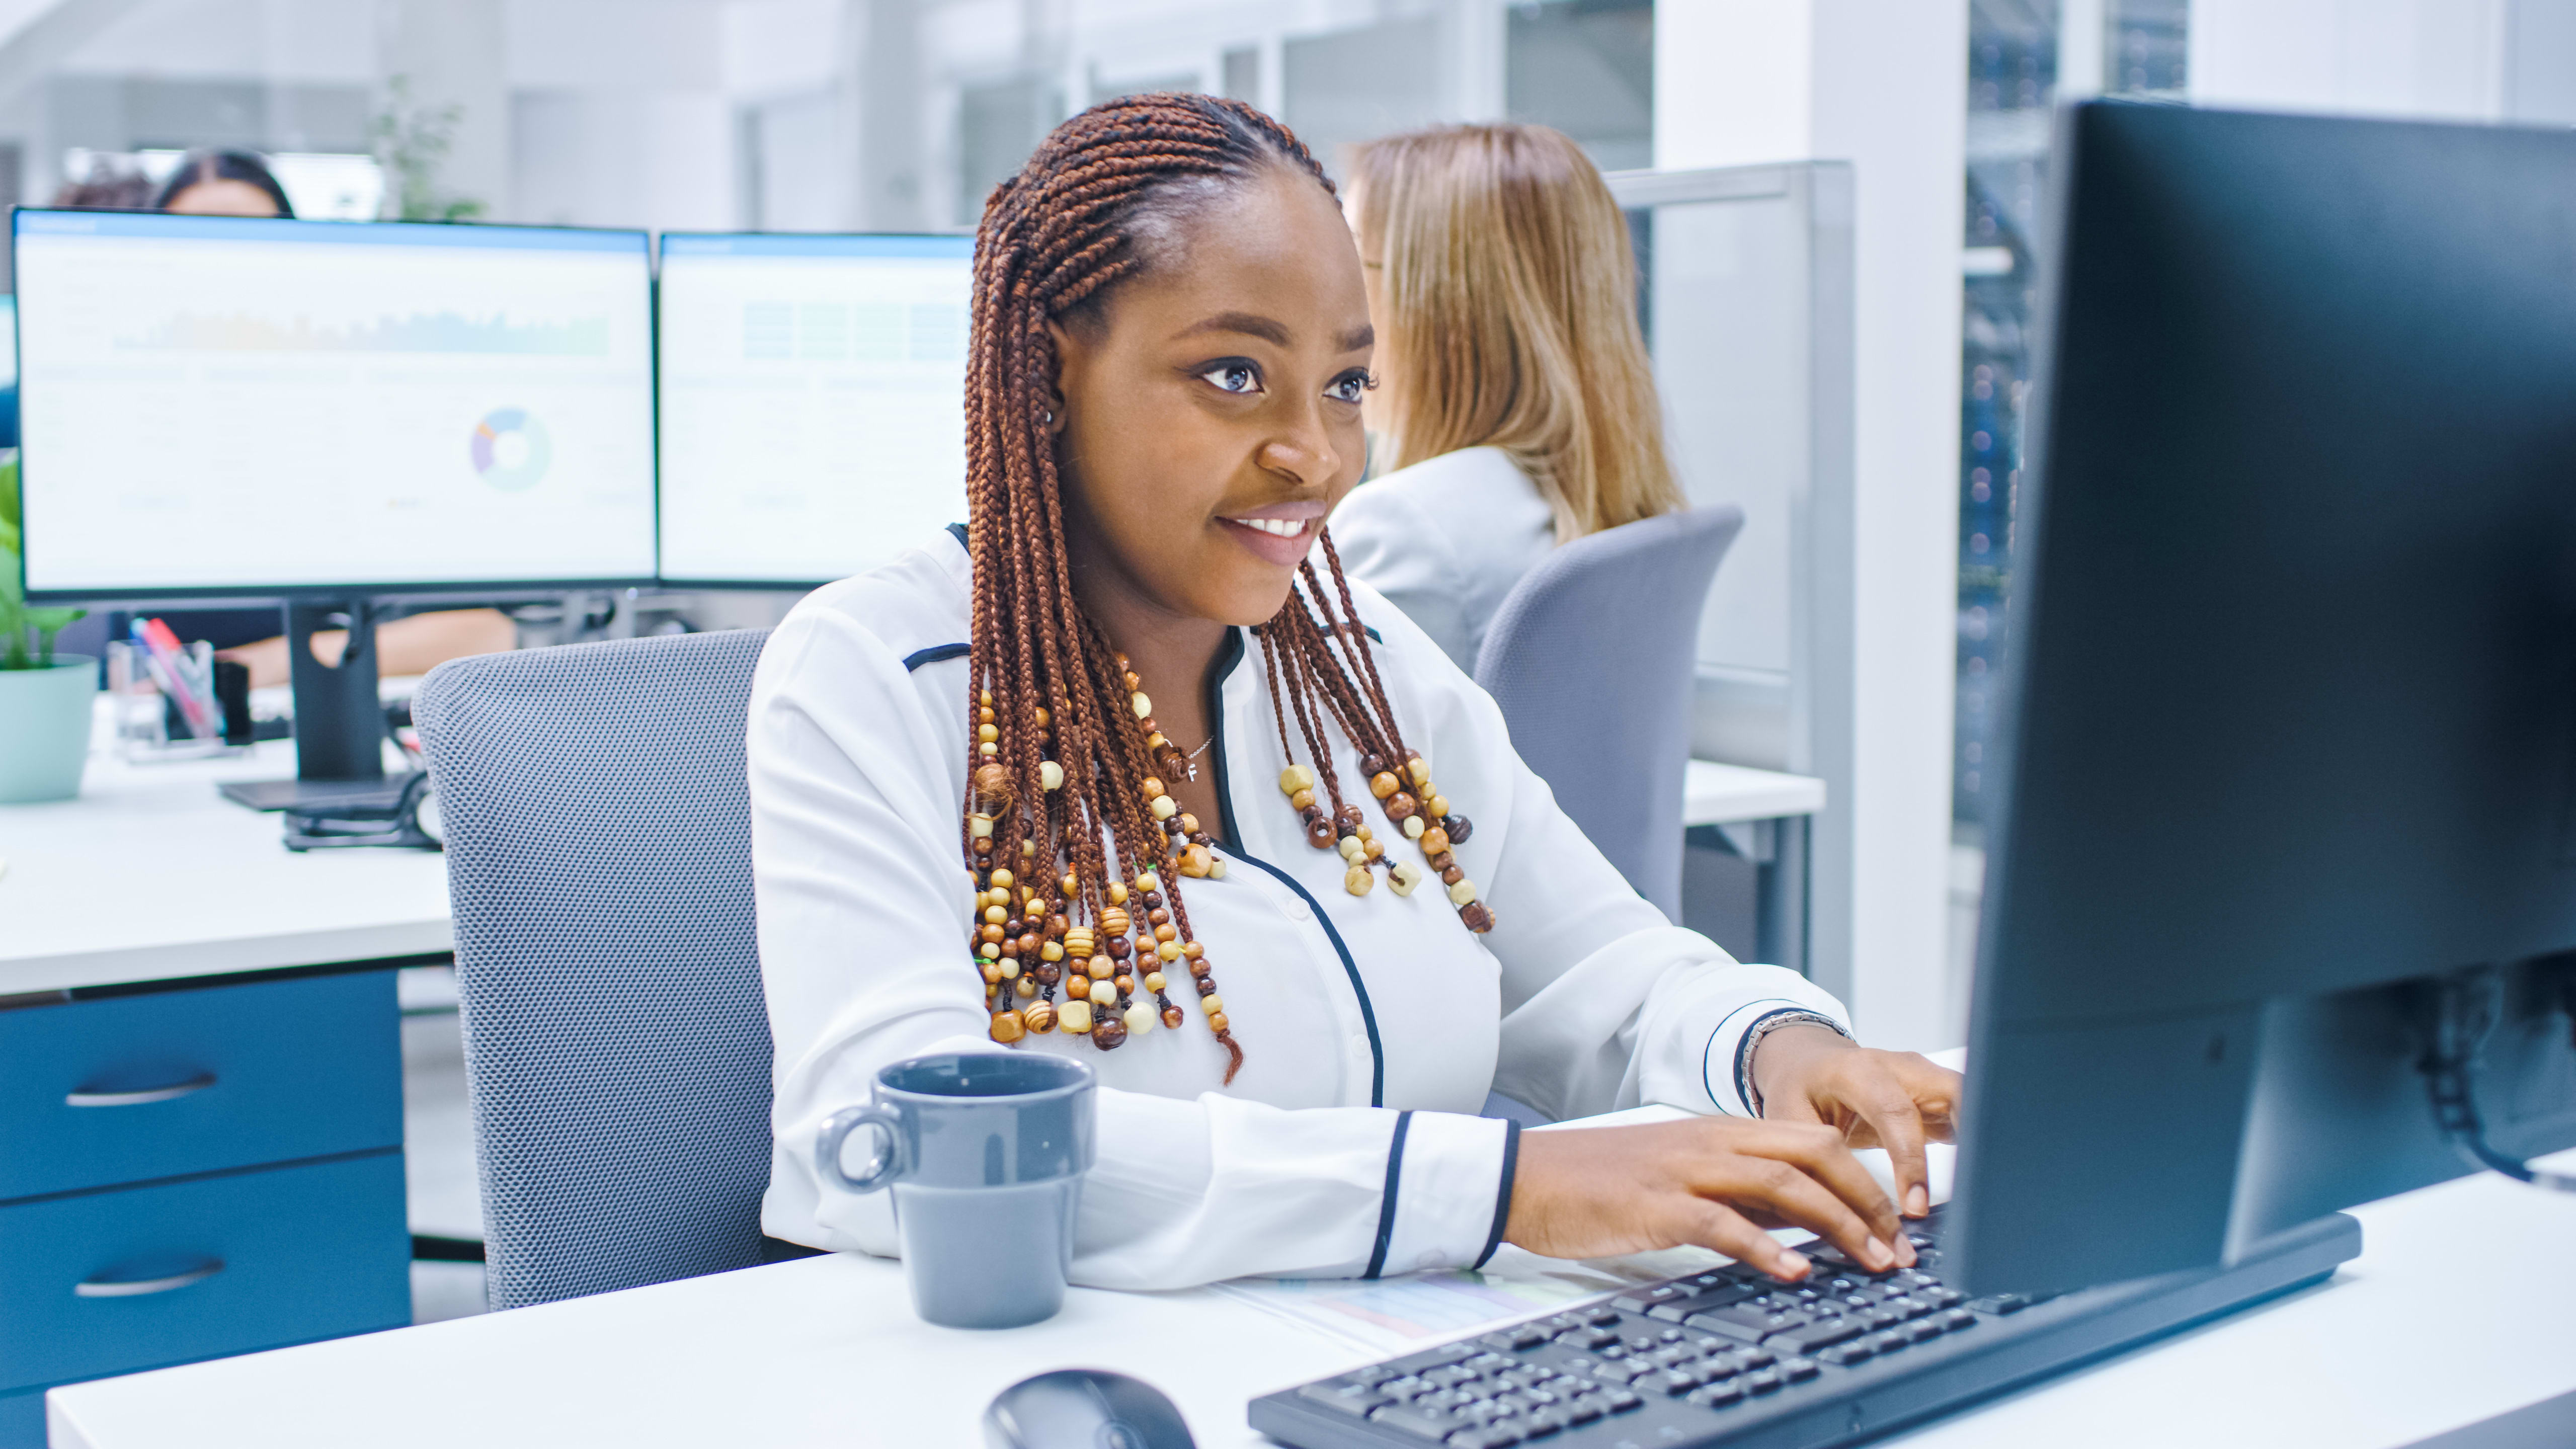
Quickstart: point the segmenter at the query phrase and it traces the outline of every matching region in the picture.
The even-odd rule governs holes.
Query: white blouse
[[[1477,446],[1442,454],[1361,485],[1345,498],[1331,518],[1335,546],[1350,577],[1366,581],[1420,626],[1461,671],[1473,675],[1478,651],[1493,616],[1511,589],[1557,545],[1554,516],[1541,492],[1504,450]]]
[[[1736,1057],[1747,1028],[1776,1010],[1845,1016],[1830,996],[1789,971],[1737,964],[1705,937],[1669,924],[1602,858],[1513,752],[1496,708],[1401,611],[1354,584],[1403,735],[1473,831],[1453,852],[1498,920],[1484,938],[1468,932],[1434,880],[1406,898],[1385,887],[1349,896],[1339,855],[1312,847],[1275,783],[1284,762],[1257,642],[1237,628],[1219,658],[1212,702],[1222,875],[1181,887],[1246,1060],[1231,1086],[1220,1086],[1226,1058],[1186,991],[1182,1028],[1140,1030],[1113,1052],[1055,1033],[1016,1047],[1070,1054],[1098,1070],[1098,1158],[1081,1195],[1072,1279],[1091,1285],[1158,1290],[1243,1275],[1351,1276],[1478,1263],[1495,1249],[1504,1223],[1517,1127],[1475,1115],[1491,1088],[1561,1119],[1656,1101],[1702,1112],[1747,1113]],[[965,779],[969,562],[960,538],[945,534],[876,571],[820,589],[798,605],[765,646],[749,704],[748,760],[760,951],[774,1046],[774,1159],[762,1221],[770,1235],[829,1249],[898,1254],[889,1198],[823,1186],[810,1165],[816,1131],[831,1112],[866,1099],[879,1066],[924,1052],[991,1049],[980,974],[969,959],[973,885],[958,848]],[[1342,741],[1337,772],[1356,780],[1356,752]]]

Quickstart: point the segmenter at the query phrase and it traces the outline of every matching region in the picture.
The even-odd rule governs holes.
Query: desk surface
[[[1007,1382],[1053,1367],[1102,1365],[1138,1374],[1172,1394],[1206,1448],[1262,1443],[1243,1422],[1249,1398],[1380,1357],[1214,1290],[1147,1295],[1075,1289],[1058,1319],[1027,1329],[985,1334],[931,1327],[913,1317],[897,1263],[837,1255],[62,1389],[49,1398],[54,1449],[459,1445],[977,1445],[980,1410]],[[1907,1449],[2167,1449],[2176,1444],[2263,1444],[2269,1449],[2390,1449],[2576,1388],[2564,1307],[2576,1298],[2576,1201],[2484,1174],[2363,1207],[2366,1252],[2329,1283],[1900,1437]]]
[[[1684,826],[1734,824],[1758,820],[1818,814],[1826,807],[1826,783],[1815,778],[1695,759],[1686,768]]]
[[[236,806],[216,794],[220,781],[292,777],[296,766],[292,744],[278,741],[220,760],[134,766],[108,751],[93,751],[79,798],[50,804],[0,807],[0,996],[118,982],[156,980],[441,952],[453,947],[443,857],[428,852],[361,849],[293,854],[281,845],[282,819]]]

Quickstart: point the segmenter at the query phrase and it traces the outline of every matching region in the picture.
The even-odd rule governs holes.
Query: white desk
[[[50,1395],[52,1449],[293,1449],[297,1446],[691,1445],[975,1445],[981,1408],[1006,1383],[1052,1367],[1105,1366],[1139,1374],[1174,1396],[1203,1447],[1260,1444],[1243,1422],[1249,1398],[1378,1358],[1212,1290],[1145,1296],[1075,1289],[1058,1319],[1027,1329],[985,1334],[926,1326],[913,1317],[897,1263],[838,1255],[76,1386]],[[2388,1449],[2576,1388],[2566,1305],[2576,1301],[2576,1202],[2482,1175],[2364,1207],[2365,1255],[2324,1285],[1903,1436],[1908,1449],[2168,1449],[2177,1445],[2262,1445],[2269,1449]]]
[[[1683,818],[1685,829],[1709,829],[1724,840],[1725,850],[1753,864],[1756,870],[1754,959],[1805,972],[1811,831],[1807,819],[1826,808],[1826,783],[1821,779],[1695,759],[1687,764]]]
[[[1741,824],[1765,820],[1812,816],[1826,808],[1826,784],[1822,779],[1696,759],[1687,764],[1683,821],[1684,827]]]
[[[453,948],[444,860],[434,853],[375,849],[288,852],[281,843],[282,818],[238,807],[216,794],[220,781],[291,777],[296,769],[292,743],[275,741],[242,755],[211,761],[133,766],[109,752],[93,751],[78,799],[0,809],[0,995],[439,953]]]

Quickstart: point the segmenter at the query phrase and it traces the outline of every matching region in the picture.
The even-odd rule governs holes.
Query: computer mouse
[[[1106,1370],[1068,1369],[1040,1374],[1007,1387],[989,1405],[982,1421],[987,1449],[1195,1449],[1194,1440],[1178,1410],[1162,1392],[1133,1377]]]

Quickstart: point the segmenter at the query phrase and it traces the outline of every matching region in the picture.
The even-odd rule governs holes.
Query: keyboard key
[[[1445,1413],[1423,1413],[1409,1406],[1392,1406],[1378,1408],[1369,1417],[1370,1422],[1424,1442],[1440,1443],[1465,1426],[1461,1421]]]
[[[1914,1320],[1906,1325],[1902,1331],[1915,1342],[1925,1342],[1940,1336],[1948,1330],[1937,1317],[1927,1317]]]
[[[1608,1399],[1604,1396],[1587,1394],[1573,1398],[1564,1405],[1562,1411],[1571,1425],[1587,1424],[1604,1416],[1608,1411]]]
[[[1601,1306],[1590,1310],[1584,1315],[1587,1325],[1598,1327],[1615,1327],[1623,1321],[1620,1311],[1616,1307]]]
[[[1377,1386],[1380,1392],[1392,1399],[1408,1400],[1430,1390],[1430,1386],[1424,1383],[1418,1375],[1408,1375],[1380,1382]]]
[[[1735,1349],[1730,1357],[1743,1368],[1755,1368],[1769,1366],[1776,1361],[1775,1354],[1772,1350],[1757,1346]]]
[[[1429,1349],[1389,1361],[1387,1366],[1402,1374],[1420,1374],[1434,1368],[1459,1362],[1475,1354],[1479,1350],[1471,1343],[1452,1343]]]
[[[1828,1347],[1815,1353],[1811,1356],[1822,1363],[1840,1366],[1849,1366],[1866,1360],[1872,1356],[1872,1351],[1866,1342],[1856,1340]]]
[[[1976,1315],[1966,1308],[1952,1308],[1942,1313],[1938,1319],[1947,1331],[1956,1331],[1973,1326],[1977,1320]]]
[[[1366,1418],[1372,1409],[1388,1401],[1369,1386],[1356,1384],[1337,1385],[1325,1384],[1309,1384],[1298,1390],[1299,1398],[1357,1418]]]
[[[1817,1377],[1821,1371],[1817,1363],[1804,1358],[1792,1357],[1781,1361],[1777,1370],[1788,1382],[1802,1382]]]
[[[1935,1285],[1926,1290],[1924,1296],[1937,1308],[1949,1308],[1954,1307],[1965,1301],[1964,1295],[1958,1290],[1944,1286]]]
[[[1660,1341],[1656,1335],[1649,1333],[1638,1333],[1626,1337],[1622,1343],[1633,1353],[1649,1353],[1659,1346]]]
[[[1446,1442],[1454,1449],[1505,1449],[1523,1441],[1524,1435],[1516,1425],[1495,1424],[1456,1432],[1450,1435]]]
[[[1635,1313],[1646,1314],[1656,1305],[1690,1296],[1684,1287],[1667,1283],[1622,1295],[1613,1301],[1619,1307]]]
[[[1680,1322],[1697,1312],[1710,1311],[1769,1296],[1766,1291],[1754,1285],[1735,1282],[1726,1282],[1714,1288],[1660,1303],[1646,1310],[1649,1316],[1666,1322]]]
[[[1398,1378],[1397,1372],[1383,1363],[1366,1367],[1343,1376],[1343,1382],[1377,1385]]]
[[[1642,1407],[1644,1400],[1633,1390],[1626,1388],[1612,1388],[1605,1392],[1607,1411],[1614,1415],[1632,1411]]]
[[[2029,1306],[2032,1300],[2021,1294],[2003,1294],[1969,1301],[1967,1306],[1977,1312],[1997,1316],[2005,1316],[2016,1313]]]
[[[1517,1426],[1528,1440],[1551,1436],[1570,1426],[1572,1419],[1560,1408],[1542,1408],[1517,1421]]]
[[[1802,1326],[1812,1320],[1812,1315],[1804,1312],[1772,1313],[1748,1304],[1706,1312],[1695,1313],[1684,1321],[1688,1326],[1749,1343],[1758,1342],[1773,1334]]]
[[[1776,1391],[1784,1386],[1787,1381],[1776,1367],[1756,1370],[1742,1375],[1736,1380],[1748,1394],[1758,1395]]]
[[[1699,1375],[1688,1370],[1670,1369],[1661,1371],[1651,1376],[1652,1386],[1667,1396],[1678,1396],[1687,1393],[1700,1385]]]
[[[1686,1402],[1705,1408],[1724,1408],[1742,1402],[1747,1393],[1740,1382],[1730,1380],[1700,1387],[1686,1397]]]
[[[1876,1355],[1886,1355],[1911,1346],[1912,1339],[1899,1329],[1871,1334],[1864,1341]]]
[[[1867,1325],[1845,1318],[1841,1319],[1826,1319],[1766,1338],[1765,1343],[1776,1352],[1811,1356],[1815,1350],[1856,1338],[1866,1330]]]
[[[1460,1364],[1432,1369],[1420,1375],[1424,1381],[1436,1389],[1452,1388],[1459,1384],[1473,1381],[1481,1376],[1481,1371]]]
[[[1538,1364],[1523,1364],[1508,1370],[1497,1376],[1501,1381],[1523,1387],[1527,1387],[1547,1383],[1559,1376],[1554,1369]]]

